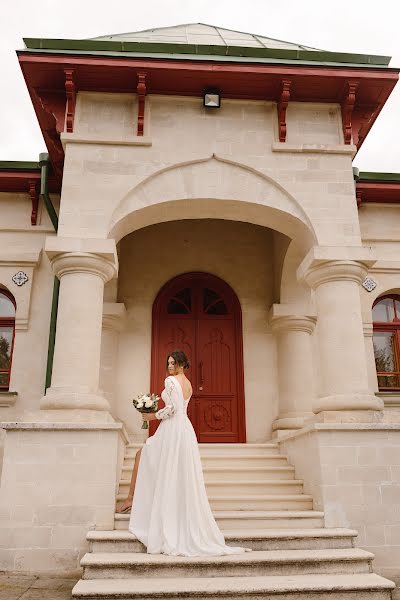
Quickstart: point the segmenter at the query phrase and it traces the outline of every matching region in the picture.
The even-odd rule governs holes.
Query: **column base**
[[[308,426],[316,423],[335,424],[379,424],[387,421],[384,411],[368,410],[347,410],[345,411],[323,411],[308,420],[305,425]]]
[[[313,412],[317,414],[324,411],[360,411],[364,410],[379,411],[383,410],[384,405],[382,399],[368,392],[361,392],[359,393],[340,394],[321,397],[315,400],[313,404]]]
[[[273,422],[272,426],[272,430],[276,431],[280,429],[285,430],[293,430],[302,428],[307,420],[313,417],[315,413],[309,412],[304,412],[302,413],[283,413],[278,419]]]
[[[47,389],[45,396],[40,399],[40,408],[44,410],[65,409],[91,410],[98,411],[110,411],[110,405],[107,399],[99,394],[90,393],[83,391],[60,388],[51,388],[53,387]]]

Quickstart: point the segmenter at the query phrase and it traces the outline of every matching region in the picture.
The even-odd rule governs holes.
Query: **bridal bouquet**
[[[139,412],[144,413],[155,413],[158,409],[158,402],[160,398],[159,396],[153,393],[149,394],[140,395],[135,399],[132,400],[134,406]],[[142,429],[148,429],[149,425],[148,421],[144,421],[142,425]]]

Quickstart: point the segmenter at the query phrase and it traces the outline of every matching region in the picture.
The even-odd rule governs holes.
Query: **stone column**
[[[119,334],[123,328],[126,316],[126,309],[124,303],[108,302],[104,302],[103,307],[101,353],[100,386],[111,406],[111,412],[114,417],[117,417],[117,407],[115,403],[115,387]]]
[[[369,267],[374,263],[368,250],[363,248],[329,247],[316,247],[310,251],[298,269],[299,279],[308,283],[315,292],[318,321],[319,362],[321,388],[319,396],[313,407],[314,412],[331,411],[382,410],[383,402],[370,392],[369,385],[361,311],[359,286],[364,279]]]
[[[288,305],[282,305],[276,304],[271,308],[271,327],[277,338],[278,360],[279,404],[279,418],[273,423],[272,430],[291,430],[301,428],[304,424],[305,419],[313,416],[312,405],[314,397],[314,374],[312,360],[311,335],[315,327],[316,319],[315,315],[301,315],[295,308]]]
[[[60,280],[60,288],[54,358],[51,386],[47,391],[40,404],[41,409],[86,409],[100,411],[109,411],[109,403],[99,392],[99,376],[104,284],[116,274],[117,264],[114,240],[79,240],[64,238],[49,238],[46,242],[46,251],[51,261],[54,273]]]

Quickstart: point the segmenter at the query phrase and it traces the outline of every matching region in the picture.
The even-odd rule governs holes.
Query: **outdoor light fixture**
[[[221,98],[220,91],[217,89],[206,89],[204,93],[203,99],[203,103],[204,107],[211,108],[220,108],[221,104]]]

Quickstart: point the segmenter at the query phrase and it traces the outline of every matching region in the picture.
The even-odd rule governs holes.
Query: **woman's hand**
[[[155,413],[141,413],[142,415],[142,420],[145,421],[152,421],[157,419],[157,416],[156,418]]]

